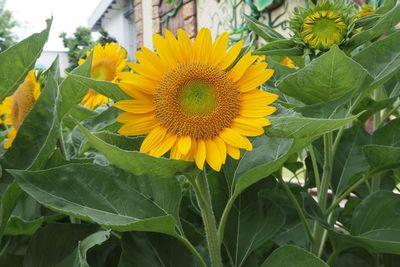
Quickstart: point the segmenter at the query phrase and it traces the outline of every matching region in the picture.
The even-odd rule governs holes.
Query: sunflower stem
[[[200,209],[202,217],[206,235],[211,264],[212,267],[223,267],[222,263],[221,250],[220,244],[218,239],[218,235],[216,226],[216,222],[212,206],[211,196],[208,182],[207,178],[206,169],[203,172],[204,175],[199,175],[192,183]]]

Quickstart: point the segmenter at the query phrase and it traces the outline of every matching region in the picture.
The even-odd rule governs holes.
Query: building
[[[48,69],[54,61],[58,55],[59,60],[60,72],[61,76],[66,76],[65,74],[65,70],[69,65],[68,53],[65,51],[43,51],[41,55],[37,60],[35,66],[36,69]]]
[[[304,0],[275,0],[263,7],[256,7],[243,0],[124,0],[102,0],[93,12],[88,22],[90,28],[95,31],[101,28],[105,29],[110,35],[116,38],[121,45],[127,49],[130,58],[133,59],[135,51],[143,45],[147,47],[152,47],[152,37],[153,33],[162,33],[163,28],[167,28],[174,32],[181,27],[188,33],[190,37],[194,37],[200,27],[209,27],[215,35],[228,30],[239,38],[243,38],[246,33],[246,26],[241,13],[252,14],[256,14],[260,20],[268,24],[284,34],[288,34],[285,30],[288,17],[293,7],[304,4]]]

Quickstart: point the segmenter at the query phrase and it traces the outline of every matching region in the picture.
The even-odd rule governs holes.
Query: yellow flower
[[[230,50],[226,51],[228,43],[228,33],[224,33],[212,42],[210,30],[202,28],[193,43],[184,31],[178,30],[177,38],[169,31],[165,30],[165,39],[156,33],[153,38],[157,54],[144,47],[135,55],[139,62],[130,65],[134,73],[121,73],[119,85],[134,100],[123,100],[114,105],[125,112],[116,119],[124,125],[119,129],[120,134],[128,136],[147,135],[141,146],[140,151],[158,157],[170,151],[170,158],[194,161],[199,169],[203,168],[206,161],[214,170],[219,171],[226,158],[227,154],[237,160],[240,156],[240,149],[252,150],[252,145],[247,137],[262,135],[264,131],[263,127],[270,125],[270,121],[264,117],[271,114],[277,109],[269,105],[277,99],[277,95],[256,89],[270,78],[274,71],[266,68],[268,63],[260,61],[258,56],[254,56],[249,53],[238,59],[244,41],[237,42]]]
[[[93,48],[92,71],[92,78],[98,80],[103,80],[108,81],[115,82],[119,74],[123,71],[126,66],[126,51],[116,43],[108,43],[104,46],[98,44]],[[90,88],[87,94],[81,102],[82,105],[90,109],[94,109],[98,106],[108,103],[111,100],[107,97],[102,95],[91,89]],[[86,60],[81,58],[78,63],[81,64]],[[91,51],[87,51],[87,55],[89,55]]]
[[[374,8],[371,6],[367,4],[364,5],[363,4],[359,12],[357,17],[360,18],[372,15],[374,12]]]
[[[285,57],[281,62],[281,64],[289,68],[296,68],[296,66],[292,60],[288,57]]]
[[[20,126],[23,122],[25,118],[29,113],[40,94],[41,88],[40,84],[37,80],[34,70],[31,70],[28,74],[24,81],[18,88],[15,92],[13,96],[5,98],[3,102],[0,105],[0,115],[2,115],[5,120],[0,120],[2,124],[10,126],[6,142],[2,145],[6,150],[11,146],[13,141]]]
[[[341,43],[343,30],[346,28],[346,24],[341,16],[337,13],[333,11],[329,10],[320,10],[310,15],[305,19],[301,33],[303,38],[304,42],[308,44],[312,47],[316,48],[320,46],[325,49],[327,49],[334,44],[338,44]]]

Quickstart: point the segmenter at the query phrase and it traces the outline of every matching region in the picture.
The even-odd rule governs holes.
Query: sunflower
[[[127,65],[126,58],[126,51],[116,43],[108,43],[103,46],[100,44],[96,45],[93,49],[92,69],[91,70],[93,79],[100,80],[115,82],[118,76],[124,69]],[[91,88],[81,102],[82,105],[90,109],[94,109],[98,106],[108,103],[110,100],[109,98],[98,93]],[[82,57],[78,63],[79,65],[86,61]],[[89,55],[91,51],[89,51],[85,54]]]
[[[6,97],[0,105],[0,114],[5,119],[0,121],[4,125],[10,126],[6,141],[3,145],[4,148],[7,149],[11,146],[19,128],[37,100],[40,94],[41,90],[41,86],[36,77],[33,69],[28,74],[24,81],[17,89],[13,95],[9,97]]]
[[[313,49],[320,50],[328,50],[333,44],[340,45],[353,30],[353,23],[356,17],[354,5],[339,1],[333,3],[328,1],[315,5],[311,3],[309,8],[301,8],[296,11],[290,21],[291,26],[297,38],[300,42]]]
[[[289,68],[295,68],[297,67],[293,61],[288,57],[286,57],[280,62],[281,64],[282,65],[283,65]]]
[[[252,144],[247,137],[262,135],[264,131],[263,127],[270,125],[270,121],[264,117],[271,114],[277,109],[269,105],[277,99],[277,95],[256,89],[270,78],[274,71],[267,68],[267,64],[258,57],[247,53],[242,57],[238,58],[243,45],[243,40],[237,43],[227,52],[228,33],[224,33],[212,42],[210,30],[202,28],[193,43],[184,31],[178,29],[177,38],[169,31],[165,30],[165,39],[156,33],[153,38],[157,54],[144,47],[135,55],[139,62],[130,65],[134,72],[121,74],[119,85],[134,100],[121,100],[114,105],[124,112],[116,119],[124,125],[119,129],[120,134],[128,136],[147,135],[140,147],[140,151],[159,158],[170,150],[169,158],[194,161],[199,169],[203,169],[205,161],[218,172],[226,159],[227,154],[237,160],[240,156],[240,149],[252,150]]]

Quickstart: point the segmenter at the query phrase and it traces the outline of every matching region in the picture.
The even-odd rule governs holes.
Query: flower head
[[[9,97],[6,97],[0,105],[0,113],[3,117],[2,124],[10,126],[6,142],[2,145],[7,149],[11,146],[14,139],[19,128],[23,122],[25,118],[29,113],[32,109],[34,104],[37,100],[40,94],[41,90],[41,86],[36,77],[33,69],[28,74],[24,81],[17,89],[13,95]]]
[[[126,66],[126,51],[116,43],[108,43],[103,46],[100,44],[96,45],[93,49],[92,70],[92,78],[98,80],[103,80],[108,81],[115,82],[119,74],[123,71]],[[90,88],[87,94],[81,102],[82,105],[90,109],[93,109],[99,106],[107,103],[111,100],[107,97],[102,95],[91,89]],[[82,57],[78,63],[81,64],[86,61]],[[91,51],[89,51],[85,54],[89,55]]]
[[[353,28],[352,25],[355,18],[354,5],[345,4],[340,1],[334,2],[326,1],[316,5],[310,4],[310,8],[301,8],[296,11],[290,21],[291,27],[295,34],[295,39],[299,42],[312,49],[321,50],[328,50],[333,44],[340,45],[350,33]]]
[[[273,75],[273,70],[267,68],[267,63],[260,61],[259,57],[246,53],[243,57],[238,58],[244,42],[238,42],[227,52],[228,34],[224,33],[212,42],[210,30],[202,28],[193,43],[184,31],[178,29],[177,40],[171,32],[165,30],[165,39],[159,35],[153,35],[157,54],[144,47],[135,55],[139,62],[130,65],[134,72],[121,74],[119,84],[122,89],[134,99],[117,102],[115,106],[126,111],[117,118],[123,125],[118,132],[126,136],[147,135],[141,146],[140,151],[158,157],[170,152],[169,157],[175,159],[194,160],[198,168],[203,169],[205,161],[215,170],[219,171],[226,158],[227,154],[236,159],[240,156],[240,149],[252,150],[252,145],[247,137],[264,134],[264,128],[271,123],[265,116],[272,114],[276,109],[269,105],[276,100],[277,95],[256,89]]]

